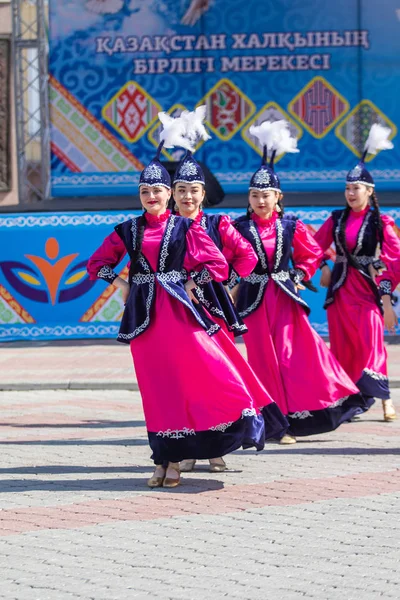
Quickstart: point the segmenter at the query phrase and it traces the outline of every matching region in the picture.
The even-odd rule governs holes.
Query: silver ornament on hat
[[[153,180],[157,180],[161,179],[162,173],[162,172],[161,168],[154,164],[149,164],[151,165],[147,166],[144,172],[144,177],[147,179]]]
[[[179,176],[188,177],[193,176],[197,174],[197,170],[196,165],[192,162],[187,162],[183,163],[179,171]]]
[[[265,170],[260,170],[255,174],[254,179],[254,183],[261,185],[266,184],[264,185],[269,185],[270,181],[270,176],[267,170],[263,169]]]

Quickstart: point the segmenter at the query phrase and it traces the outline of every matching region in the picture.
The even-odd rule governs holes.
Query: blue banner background
[[[213,138],[198,150],[198,155],[217,175],[226,192],[243,192],[260,160],[259,155],[246,138],[249,125],[257,119],[286,117],[299,137],[300,154],[282,156],[279,171],[286,191],[321,191],[342,189],[345,173],[353,166],[371,123],[377,120],[391,128],[395,150],[378,154],[370,165],[380,189],[400,189],[400,150],[396,137],[400,116],[400,14],[397,0],[349,2],[345,0],[304,0],[300,3],[289,0],[210,0],[204,15],[190,21],[188,14],[198,5],[198,0],[101,0],[50,0],[50,58],[52,118],[52,194],[57,195],[126,194],[135,192],[141,166],[154,155],[157,140],[156,111],[185,107],[191,110],[200,102],[208,102],[208,122]],[[193,59],[204,59],[197,66],[198,73]]]

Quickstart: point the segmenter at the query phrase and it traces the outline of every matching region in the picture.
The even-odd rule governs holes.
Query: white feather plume
[[[297,147],[297,138],[292,136],[290,130],[289,124],[285,121],[279,121],[276,123],[284,123],[284,126],[280,126],[277,131],[277,138],[276,143],[274,148],[273,148],[278,156],[284,153],[296,153],[300,151]]]
[[[261,146],[262,147],[267,146],[268,150],[272,149],[276,141],[276,129],[277,131],[276,123],[279,123],[279,121],[273,122],[269,121],[265,121],[257,126],[253,125],[249,127],[249,134],[257,138]]]
[[[171,117],[168,113],[162,112],[157,114],[163,126],[163,129],[160,135],[160,141],[163,141],[166,148],[181,147],[193,152],[197,144],[200,139],[207,140],[211,137],[207,132],[203,124],[206,114],[206,105],[203,105],[190,112],[186,110],[182,112],[180,116],[176,118]]]
[[[297,139],[291,136],[289,125],[285,120],[279,120],[273,122],[267,120],[258,126],[251,126],[249,129],[249,133],[258,139],[259,142],[262,147],[266,146],[269,151],[275,150],[278,155],[287,152],[299,152],[297,145]]]
[[[171,117],[167,112],[161,112],[157,114],[163,126],[160,136],[160,141],[164,142],[164,148],[185,147],[186,140],[184,136],[185,130],[185,125],[183,121],[179,117],[175,118]]]
[[[204,126],[203,122],[206,116],[206,105],[202,105],[190,112],[186,110],[182,112],[180,117],[183,121],[185,125],[185,136],[187,139],[187,145],[183,147],[193,152],[197,144],[201,139],[205,141],[212,137],[207,132]]]
[[[388,139],[391,133],[391,129],[383,126],[379,124],[374,123],[371,128],[366,142],[364,148],[370,154],[376,154],[380,150],[392,149],[394,147],[392,142]]]

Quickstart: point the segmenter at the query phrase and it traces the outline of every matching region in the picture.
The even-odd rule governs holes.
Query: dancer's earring
[[[280,208],[279,204],[278,202],[275,206],[275,209],[277,213],[280,213],[281,211],[281,206]]]

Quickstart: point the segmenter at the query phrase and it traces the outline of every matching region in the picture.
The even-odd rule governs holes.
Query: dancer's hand
[[[230,296],[232,301],[235,306],[238,298],[239,288],[239,283],[238,283],[231,289],[230,290]]]
[[[184,286],[186,291],[191,301],[197,304],[199,304],[199,302],[193,292],[197,287],[195,282],[191,279],[184,284]]]
[[[380,272],[374,268],[372,264],[369,264],[368,267],[368,271],[374,283],[376,284],[376,277],[380,275]]]
[[[116,287],[121,290],[122,299],[124,304],[125,305],[128,299],[128,298],[130,291],[130,286],[128,282],[119,276],[114,280],[113,285]]]
[[[294,285],[296,292],[300,290],[304,290],[306,289],[305,286],[300,283],[298,283]]]
[[[320,282],[321,287],[328,288],[331,282],[331,271],[328,265],[324,265],[321,271],[321,275]]]
[[[234,302],[234,300],[230,289],[228,285],[225,285],[224,287],[229,297],[232,302],[233,304]]]
[[[382,299],[384,311],[384,324],[386,328],[390,334],[395,334],[395,330],[398,323],[398,317],[394,310],[394,309],[391,303],[391,299],[389,295],[383,295]]]

